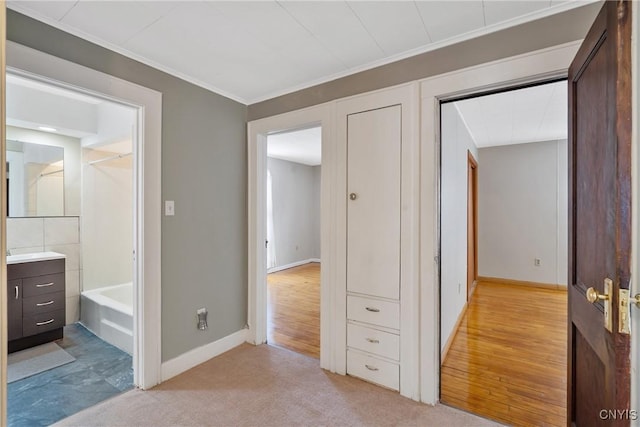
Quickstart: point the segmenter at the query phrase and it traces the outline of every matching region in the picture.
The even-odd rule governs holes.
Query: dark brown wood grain
[[[569,70],[569,306],[567,424],[580,426],[603,425],[629,426],[629,418],[602,419],[600,411],[629,409],[630,388],[629,363],[629,336],[618,332],[618,289],[628,289],[630,276],[631,218],[631,3],[624,1],[612,1],[605,3],[578,52]],[[612,295],[613,333],[604,329],[603,303],[590,304],[586,301],[585,292],[588,287],[593,287],[600,293],[604,292],[604,278],[612,278],[614,285]]]

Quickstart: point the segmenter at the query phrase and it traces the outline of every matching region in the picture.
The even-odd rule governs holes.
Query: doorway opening
[[[133,321],[137,313],[135,303],[140,267],[132,255],[138,251],[135,227],[138,210],[136,192],[138,185],[138,108],[16,73],[7,73],[7,218],[8,281],[10,293],[8,350],[8,425],[33,424],[50,424],[135,386],[136,332]]]
[[[440,401],[483,416],[511,424],[535,423],[566,424],[566,324],[568,233],[567,229],[568,177],[567,139],[567,82],[562,80],[509,89],[441,103],[441,203],[440,340],[441,346]]]
[[[307,128],[267,135],[266,200],[266,246],[267,302],[267,343],[316,358],[320,358],[320,298],[321,176],[321,126]]]

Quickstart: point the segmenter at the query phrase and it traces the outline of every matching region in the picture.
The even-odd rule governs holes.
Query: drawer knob
[[[373,371],[377,371],[380,369],[376,367],[371,365],[365,364],[365,367],[369,370]]]
[[[36,287],[39,288],[47,287],[55,285],[54,284],[54,282],[49,282],[51,283],[41,284],[37,284]]]
[[[44,303],[36,303],[36,307],[37,306],[39,307],[46,306],[53,304],[55,302],[52,300]]]
[[[380,312],[380,309],[372,307],[365,307],[366,310],[370,312]]]
[[[54,319],[50,319],[50,320],[42,322],[38,322],[37,321],[36,326],[41,326],[53,323],[54,321]]]
[[[378,344],[380,340],[371,338],[366,338],[366,341],[370,342],[368,343]]]

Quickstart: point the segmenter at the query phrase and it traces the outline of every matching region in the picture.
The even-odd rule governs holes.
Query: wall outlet
[[[534,258],[534,266],[538,267],[541,266],[541,260],[538,258]]]
[[[461,285],[462,287],[461,283],[458,283],[458,294],[462,293],[461,292]]]
[[[207,320],[207,316],[208,312],[207,312],[206,308],[201,308],[196,311],[196,313],[198,322],[197,323],[197,328],[200,330],[206,330],[208,327]]]

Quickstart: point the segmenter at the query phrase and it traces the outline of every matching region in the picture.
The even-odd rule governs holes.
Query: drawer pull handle
[[[39,288],[47,287],[55,285],[54,284],[54,282],[49,282],[51,283],[41,284],[37,284],[36,287]]]
[[[377,371],[380,369],[376,367],[371,365],[365,364],[365,367],[370,370],[373,371]]]
[[[366,310],[370,312],[380,312],[380,309],[371,307],[365,307]]]
[[[36,303],[36,306],[40,307],[50,305],[54,303],[54,301],[53,300],[43,303]]]
[[[366,338],[366,341],[370,342],[368,343],[378,344],[380,340],[371,338]]]
[[[16,300],[19,299],[19,286],[15,286],[15,298]]]
[[[50,319],[50,320],[42,322],[38,322],[37,321],[36,326],[41,326],[53,323],[54,321],[54,319]]]

